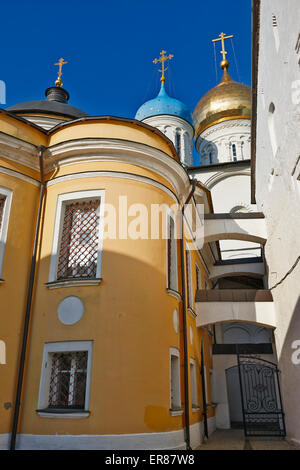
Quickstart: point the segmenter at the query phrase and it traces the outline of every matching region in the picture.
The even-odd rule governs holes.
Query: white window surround
[[[198,401],[197,387],[196,370],[196,364],[195,359],[191,358],[190,359],[190,375],[191,393],[191,397],[192,407],[193,411],[197,411],[199,410]]]
[[[79,191],[62,194],[58,196],[55,220],[50,266],[49,278],[48,283],[53,283],[57,285],[54,287],[60,287],[72,285],[84,285],[99,284],[101,279],[102,257],[103,234],[104,226],[104,210],[105,190],[89,190],[87,191]],[[85,200],[91,198],[100,199],[99,230],[99,238],[98,247],[97,264],[96,279],[73,279],[61,281],[57,281],[57,275],[58,255],[63,223],[64,207],[66,203],[76,202],[80,200]]]
[[[66,342],[61,342],[45,343],[41,373],[40,387],[39,390],[38,413],[40,417],[63,418],[69,417],[72,418],[80,418],[89,416],[90,393],[91,377],[92,357],[93,341],[68,341]],[[61,412],[59,409],[55,413],[55,408],[50,412],[47,410],[49,397],[49,387],[51,375],[51,368],[49,364],[50,360],[49,355],[50,353],[65,352],[78,352],[81,351],[87,351],[88,353],[86,384],[85,405],[84,410],[74,412],[73,410]]]
[[[181,408],[180,373],[180,354],[178,349],[170,346],[169,359],[169,363],[170,385],[170,414],[174,416],[183,415],[183,409]]]
[[[193,288],[192,275],[191,262],[192,264],[191,255],[191,251],[190,251],[188,243],[186,241],[186,274],[188,278],[187,280],[188,296],[189,296],[188,309],[190,309],[194,314],[194,307]]]
[[[9,218],[11,206],[12,198],[12,190],[9,189],[4,187],[0,186],[0,194],[1,196],[5,196],[5,200],[3,212],[1,225],[0,228],[0,278],[1,276],[2,271],[4,256],[4,254],[6,242],[8,227]]]
[[[196,282],[196,286],[198,283],[198,289],[201,290],[202,288],[202,273],[200,267],[198,263],[195,263],[196,267],[196,273],[197,277]]]
[[[181,299],[181,295],[178,291],[178,261],[177,242],[176,217],[174,213],[170,208],[166,208],[166,268],[166,286],[167,292],[175,297],[179,300]],[[174,222],[174,242],[172,245],[172,249],[171,253],[172,261],[168,259],[168,247],[170,228],[170,219],[172,218]],[[169,262],[171,262],[171,273],[173,273],[173,284],[169,278]]]

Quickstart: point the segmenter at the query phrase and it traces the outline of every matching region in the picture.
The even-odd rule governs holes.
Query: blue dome
[[[149,117],[159,115],[172,115],[180,117],[184,119],[193,125],[191,114],[186,105],[180,101],[167,95],[164,85],[162,84],[160,91],[157,97],[144,103],[138,110],[136,114],[135,119],[139,120],[143,120]]]

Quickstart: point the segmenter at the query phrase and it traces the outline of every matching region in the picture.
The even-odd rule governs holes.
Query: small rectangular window
[[[196,289],[198,290],[202,289],[201,275],[201,271],[198,265],[196,265]]]
[[[51,374],[49,392],[49,408],[63,409],[65,408],[80,409],[84,409],[85,402],[87,367],[87,351],[79,351],[81,352],[58,353],[53,353],[49,354],[49,358],[51,365]]]
[[[232,148],[233,157],[236,157],[237,155],[236,148],[236,144],[234,144],[233,143]]]
[[[5,201],[6,197],[1,195],[0,196],[0,232],[1,230],[3,217]]]
[[[71,341],[65,342],[49,343],[45,344],[39,399],[39,411],[51,412],[60,411],[66,413],[66,409],[72,412],[88,410],[89,404],[89,393],[91,377],[91,369],[92,341]]]
[[[175,410],[181,408],[180,387],[180,367],[179,352],[175,348],[171,348],[170,355],[170,406],[171,410]]]
[[[196,369],[195,362],[192,358],[190,361],[190,373],[191,387],[191,391],[192,407],[196,407],[198,406],[197,391]]]
[[[177,261],[177,241],[176,236],[175,223],[174,219],[171,214],[168,214],[167,222],[168,226],[167,244],[167,288],[174,291],[178,291]]]
[[[12,197],[12,191],[9,189],[0,186],[0,276],[1,278],[2,267],[4,259],[4,254],[8,229],[9,221],[9,217],[11,205]]]
[[[192,297],[193,295],[192,280],[191,261],[191,255],[187,244],[186,249],[186,267],[187,287],[187,298],[188,308],[193,308],[193,301]]]

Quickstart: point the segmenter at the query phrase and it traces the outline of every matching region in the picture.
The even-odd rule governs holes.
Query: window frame
[[[0,277],[1,277],[4,259],[4,255],[6,244],[7,236],[9,221],[11,207],[13,191],[5,187],[0,186],[0,195],[5,197],[2,219],[0,229]]]
[[[196,281],[196,289],[198,290],[202,290],[202,280],[203,278],[201,270],[199,265],[196,261],[195,265]]]
[[[192,262],[191,251],[190,251],[188,243],[186,241],[185,252],[186,276],[187,297],[187,308],[193,310],[194,308],[194,297],[193,293],[194,293],[193,287],[192,270]]]
[[[102,271],[102,261],[103,241],[104,219],[105,190],[85,190],[83,191],[79,191],[67,193],[59,194],[57,199],[57,203],[54,227],[50,265],[49,276],[48,283],[80,283],[84,282],[86,284],[95,280],[96,279],[100,280]],[[97,252],[97,259],[96,278],[71,278],[60,280],[57,279],[57,275],[60,245],[64,219],[65,207],[68,203],[79,202],[80,200],[91,199],[91,198],[100,200],[99,211],[99,223],[98,230],[99,236]]]
[[[181,400],[181,394],[180,365],[180,353],[178,349],[170,346],[169,355],[169,374],[170,386],[169,390],[170,400],[170,412],[172,416],[181,415],[183,412]],[[172,386],[173,382],[172,377],[172,357],[174,357],[177,359],[176,374],[176,384],[174,384],[176,388],[176,404],[172,403]]]
[[[38,407],[37,411],[41,417],[52,415],[50,417],[69,417],[85,417],[89,416],[90,399],[91,377],[93,346],[93,341],[66,341],[62,342],[55,342],[45,343],[44,346],[39,393],[38,403]],[[60,353],[79,352],[85,350],[88,354],[87,364],[86,381],[85,400],[84,409],[59,408],[49,407],[49,393],[51,374],[50,358],[49,355],[55,353]]]
[[[167,230],[166,237],[166,287],[168,292],[173,293],[171,292],[178,294],[178,251],[177,242],[178,238],[177,237],[176,215],[170,208],[166,208],[166,232]],[[172,276],[168,274],[172,272],[172,245],[170,251],[171,255],[169,258],[169,246],[170,240],[169,236],[170,230],[170,221],[172,218],[174,225],[174,254],[173,252],[174,260],[174,265],[173,267],[175,276],[174,287],[171,283]]]
[[[199,409],[198,398],[198,389],[197,391],[198,386],[197,381],[196,366],[196,362],[194,358],[190,358],[190,374],[191,394],[191,399],[192,409]]]

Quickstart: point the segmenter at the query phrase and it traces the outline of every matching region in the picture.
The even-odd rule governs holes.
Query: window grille
[[[60,244],[57,275],[57,279],[76,278],[95,278],[96,276],[99,237],[99,212],[100,200],[94,200],[81,202],[83,201],[74,202],[65,205],[64,217]]]
[[[4,211],[5,197],[0,195],[0,228],[1,230],[2,223],[3,213]]]
[[[80,352],[58,353],[51,353],[51,372],[49,392],[49,408],[55,408],[60,409],[64,408],[79,409],[85,409],[86,380],[87,374],[87,365],[88,351],[78,351]]]

